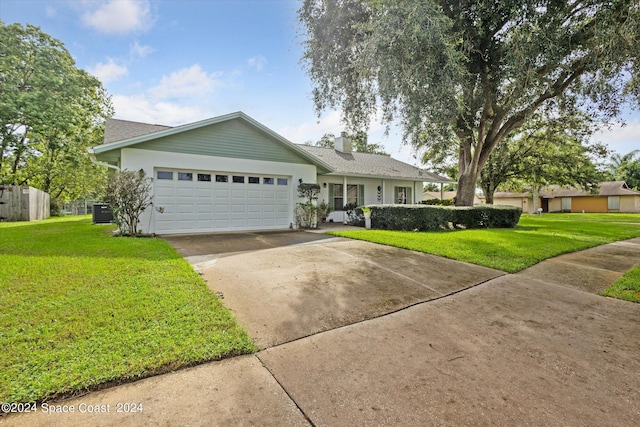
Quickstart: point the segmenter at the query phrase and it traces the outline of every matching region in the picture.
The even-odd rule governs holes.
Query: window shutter
[[[411,187],[407,187],[406,189],[407,193],[407,204],[412,204],[412,189]]]
[[[398,187],[394,187],[394,203],[397,204],[399,203],[399,189]]]
[[[358,185],[358,205],[362,206],[363,205],[365,204],[364,195],[364,185]]]

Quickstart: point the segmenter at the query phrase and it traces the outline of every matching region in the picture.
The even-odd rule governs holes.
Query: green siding
[[[138,144],[131,148],[210,156],[236,158],[289,163],[309,164],[310,162],[286,147],[280,142],[240,119],[233,119],[227,121]]]

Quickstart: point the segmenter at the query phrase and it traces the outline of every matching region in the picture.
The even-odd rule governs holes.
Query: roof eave
[[[342,176],[363,178],[378,179],[385,179],[408,180],[418,182],[448,183],[453,183],[456,181],[448,180],[435,180],[431,178],[425,177],[419,177],[413,176],[413,177],[397,175],[392,176],[390,175],[361,174],[347,172],[333,171],[333,172],[321,174],[327,176]]]
[[[238,111],[233,113],[179,126],[124,140],[100,145],[91,148],[96,156],[110,151],[117,150],[135,145],[144,142],[188,131],[234,119],[241,118],[269,135],[317,167],[322,169],[325,173],[334,171],[332,167],[294,144],[286,139],[242,112]]]

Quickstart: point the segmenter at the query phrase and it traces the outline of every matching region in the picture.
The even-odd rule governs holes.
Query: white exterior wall
[[[364,185],[364,205],[379,204],[394,204],[394,187],[412,187],[412,203],[420,202],[422,195],[423,182],[419,182],[400,180],[391,180],[376,178],[346,177],[347,185]],[[332,206],[334,202],[329,200],[329,184],[344,184],[344,176],[330,175],[318,176],[318,182],[322,188],[318,199],[318,203],[324,201]],[[344,211],[334,211],[328,216],[327,221],[344,222]],[[378,186],[383,187],[382,196],[382,201],[378,201]],[[323,184],[327,184],[326,188]]]
[[[291,202],[290,222],[295,224],[293,216],[293,209],[296,203],[303,201],[297,197],[297,186],[300,178],[307,183],[316,183],[317,174],[315,165],[296,164],[231,158],[214,157],[198,155],[136,149],[132,148],[124,148],[121,152],[121,170],[128,170],[135,171],[143,169],[148,176],[153,177],[155,168],[163,168],[193,170],[247,173],[270,175],[290,176],[292,181],[290,198]],[[153,226],[150,215],[155,211],[150,207],[141,215],[140,227],[144,233],[154,233]],[[151,229],[147,230],[149,224],[151,224]]]

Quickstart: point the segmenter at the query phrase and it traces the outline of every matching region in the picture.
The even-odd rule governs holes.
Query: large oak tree
[[[73,59],[62,43],[43,32],[36,26],[15,24],[6,25],[0,21],[0,184],[31,185],[51,194],[53,201],[59,202],[90,195],[103,185],[104,169],[91,164],[87,151],[88,147],[101,143],[104,119],[113,113],[110,99],[97,79],[77,67]]]
[[[601,163],[609,153],[608,149],[602,144],[589,141],[593,128],[592,124],[584,115],[574,114],[568,116],[555,118],[539,116],[530,119],[518,131],[504,139],[491,153],[480,174],[479,185],[482,189],[487,203],[492,205],[494,192],[499,188],[520,191],[524,189],[530,189],[535,192],[544,186],[553,185],[582,187],[586,190],[593,191],[598,188],[598,184],[606,178],[604,167]]]
[[[435,156],[445,156],[455,152],[459,168],[457,205],[471,205],[479,176],[490,155],[504,139],[515,132],[540,110],[550,117],[581,111],[598,120],[608,120],[618,115],[625,102],[637,102],[640,97],[640,4],[638,0],[508,0],[424,0],[304,0],[298,14],[304,30],[304,61],[314,85],[314,102],[319,113],[327,108],[341,108],[345,122],[353,131],[365,128],[380,110],[387,124],[397,120],[403,128],[406,142]]]

